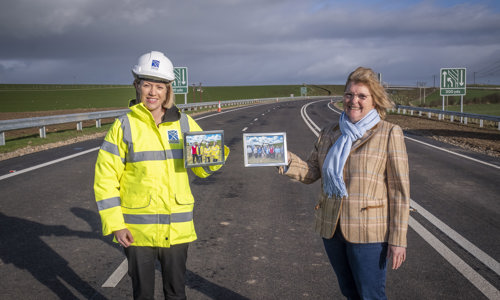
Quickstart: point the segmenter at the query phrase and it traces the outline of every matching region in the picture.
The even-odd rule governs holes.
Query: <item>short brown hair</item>
[[[366,85],[369,89],[374,102],[375,108],[379,114],[382,119],[384,119],[386,115],[386,109],[394,107],[394,103],[390,100],[387,93],[382,85],[379,81],[377,76],[373,70],[369,68],[359,67],[351,73],[348,77],[344,89],[345,92],[350,83],[360,83]]]

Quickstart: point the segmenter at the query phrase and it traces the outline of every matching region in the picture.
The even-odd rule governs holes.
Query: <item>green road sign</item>
[[[440,96],[458,96],[466,94],[466,68],[442,68],[440,71]]]
[[[174,69],[175,79],[172,83],[173,90],[175,94],[187,94],[188,92],[188,72],[187,67],[175,67]]]
[[[307,96],[307,87],[301,87],[301,96]]]

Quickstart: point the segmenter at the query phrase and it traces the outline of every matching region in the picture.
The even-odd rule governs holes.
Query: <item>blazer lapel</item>
[[[354,142],[352,146],[351,151],[352,152],[368,141],[379,129],[380,122],[379,122],[369,130],[366,131],[362,138],[359,139]]]

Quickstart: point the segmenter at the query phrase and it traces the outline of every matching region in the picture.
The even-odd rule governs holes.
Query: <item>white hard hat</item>
[[[136,79],[150,79],[154,80],[167,81],[169,82],[175,80],[174,70],[172,62],[161,52],[156,51],[152,51],[139,57],[138,62],[133,68],[132,71],[133,74]]]

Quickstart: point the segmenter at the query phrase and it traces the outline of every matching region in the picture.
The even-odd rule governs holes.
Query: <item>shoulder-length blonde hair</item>
[[[165,83],[167,88],[167,95],[166,99],[162,105],[162,107],[166,109],[170,109],[175,103],[175,95],[173,91],[172,84],[171,82],[168,83],[163,81],[159,81],[157,82]],[[137,101],[140,101],[140,96],[139,92],[138,87],[143,79],[139,78],[136,78],[133,83],[133,84],[136,89],[136,97]],[[153,81],[155,80],[150,80]]]
[[[387,93],[382,85],[379,81],[377,76],[372,69],[363,67],[359,67],[351,73],[348,77],[344,89],[345,92],[350,83],[362,84],[366,85],[369,89],[374,102],[375,108],[379,114],[382,119],[384,119],[386,115],[386,110],[390,108],[394,107],[394,103],[390,100]]]

